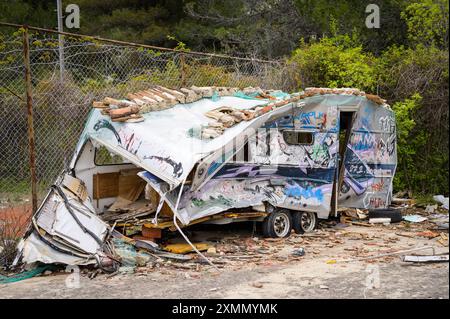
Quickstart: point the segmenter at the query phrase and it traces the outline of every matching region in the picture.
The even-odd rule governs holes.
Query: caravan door
[[[390,109],[380,106],[370,101],[366,100],[359,108],[354,117],[344,155],[339,188],[339,197],[338,202],[339,206],[369,209],[385,208],[390,205],[392,193],[392,184],[397,162],[396,145],[396,130],[394,114]]]

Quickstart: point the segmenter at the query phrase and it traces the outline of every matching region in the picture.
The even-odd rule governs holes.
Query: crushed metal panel
[[[94,259],[85,258],[64,253],[53,248],[41,240],[42,239],[33,232],[25,239],[24,239],[19,243],[18,248],[21,253],[23,262],[29,264],[36,262],[40,262],[48,264],[54,263],[58,263],[72,265],[84,265],[96,263]]]
[[[21,242],[19,246],[19,253],[15,263],[21,258],[23,262],[28,263],[39,261],[46,263],[59,263],[76,265],[97,263],[95,257],[106,257],[103,245],[109,230],[108,225],[99,218],[96,214],[89,197],[83,202],[73,193],[63,186],[63,181],[71,181],[70,185],[74,185],[76,179],[62,176],[50,190],[43,203],[32,218],[33,223],[28,234]]]
[[[77,247],[83,251],[93,254],[97,252],[101,249],[100,244],[90,235],[84,231],[69,212],[61,196],[52,190],[53,193],[47,200],[43,207],[35,217],[36,224],[44,229],[49,234],[53,236],[58,237]],[[93,214],[94,209],[88,199],[82,204],[75,198],[67,194],[67,197],[75,215],[75,216],[84,227],[97,236],[100,240],[104,239],[108,231],[107,226],[100,218]]]
[[[228,157],[217,158],[226,160],[218,166],[214,161],[211,165],[214,169],[207,168],[213,177],[196,190],[187,189],[184,193],[180,202],[180,211],[189,215],[192,220],[221,212],[231,208],[239,208],[257,205],[268,202],[276,206],[299,210],[308,210],[317,212],[320,217],[327,218],[329,213],[332,191],[337,162],[338,140],[338,114],[336,104],[329,105],[327,97],[315,97],[308,99],[304,99],[299,107],[288,106],[276,113],[271,111],[270,116],[257,123],[256,128],[262,128],[248,140],[251,157],[247,162],[230,162]],[[294,129],[299,131],[310,132],[314,137],[314,142],[310,145],[287,145],[281,132],[285,129]],[[267,155],[267,147],[272,151]]]
[[[448,262],[449,260],[449,255],[447,254],[445,255],[407,255],[403,257],[403,261],[406,262]]]
[[[231,140],[247,126],[248,122],[242,122],[228,129],[220,136],[212,140],[202,140],[192,134],[207,124],[212,120],[204,115],[208,110],[229,105],[239,109],[248,109],[268,102],[266,100],[252,99],[246,99],[229,96],[225,96],[216,101],[209,99],[203,99],[193,103],[177,105],[167,110],[143,114],[145,121],[138,123],[130,123],[112,122],[107,116],[103,116],[99,110],[94,110],[91,114],[87,123],[84,138],[89,137],[105,146],[111,151],[150,172],[170,184],[172,188],[180,184],[187,176],[198,161],[202,158],[220,148]]]

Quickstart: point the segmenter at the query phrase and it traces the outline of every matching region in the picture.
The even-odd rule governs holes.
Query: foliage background
[[[449,69],[448,60],[448,0],[372,0],[368,1],[350,0],[335,1],[329,0],[231,0],[227,1],[207,0],[101,0],[66,0],[62,4],[77,3],[81,8],[81,28],[76,32],[109,38],[168,47],[180,46],[194,50],[284,60],[289,67],[288,72],[293,81],[292,88],[299,89],[311,86],[344,87],[357,87],[371,93],[376,93],[388,100],[396,113],[398,126],[398,147],[399,163],[394,186],[396,191],[408,190],[415,194],[448,194],[449,161],[448,156],[449,125],[448,86]],[[56,27],[56,0],[0,0],[0,21],[52,28]],[[380,8],[381,20],[379,29],[368,29],[365,25],[366,16],[365,9],[369,3],[376,3]],[[81,88],[67,84],[73,92],[86,91],[87,85],[102,85],[94,81]],[[198,71],[195,67],[190,72]]]

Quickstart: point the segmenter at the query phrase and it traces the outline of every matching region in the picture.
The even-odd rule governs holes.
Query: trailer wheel
[[[296,233],[301,234],[311,232],[316,228],[318,222],[316,214],[313,212],[297,212],[293,213],[293,227]]]
[[[292,222],[292,218],[290,212],[285,209],[277,210],[268,215],[263,222],[262,229],[264,237],[281,238],[289,236],[291,232],[293,223]]]

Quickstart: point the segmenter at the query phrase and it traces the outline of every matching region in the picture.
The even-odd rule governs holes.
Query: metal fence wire
[[[287,73],[287,67],[283,61],[268,61],[166,49],[105,41],[90,37],[64,35],[63,58],[63,70],[61,67],[58,34],[34,29],[16,28],[2,26],[0,33],[0,204],[26,199],[31,190],[27,126],[26,89],[24,77],[24,58],[23,33],[28,31],[33,107],[33,114],[36,151],[36,171],[39,199],[45,194],[46,190],[70,159],[93,101],[108,96],[121,99],[128,93],[144,89],[156,84],[174,88],[195,86],[226,86],[241,87],[253,86],[291,90],[292,86]]]

